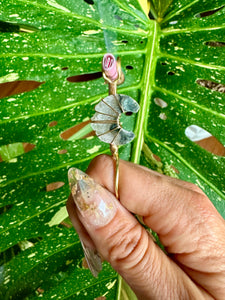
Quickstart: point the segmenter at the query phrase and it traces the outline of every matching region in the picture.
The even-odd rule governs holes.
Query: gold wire
[[[119,194],[118,190],[119,180],[119,159],[118,146],[112,143],[111,145],[110,143],[110,148],[112,155],[112,157],[115,163],[115,180],[114,178],[115,182],[114,181],[115,192],[116,197],[118,200]]]

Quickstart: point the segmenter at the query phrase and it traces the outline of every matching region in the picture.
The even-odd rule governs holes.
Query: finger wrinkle
[[[135,268],[140,269],[142,265],[142,262],[145,256],[145,254],[147,254],[149,250],[148,246],[143,242],[148,240],[144,238],[145,233],[143,228],[139,228],[139,234],[135,236],[134,237],[133,241],[128,241],[124,246],[124,250],[125,255],[115,261],[120,265],[122,261],[123,262],[126,269],[130,270],[135,269]],[[127,262],[131,262],[128,265]],[[144,270],[142,269],[143,270],[139,272],[141,272]],[[135,227],[134,230],[135,232]]]
[[[156,258],[155,252],[156,248],[155,244],[149,238],[144,246],[143,245],[140,240],[136,247],[132,253],[130,253],[130,257],[126,258],[133,263],[129,265],[125,269],[121,271],[122,276],[126,278],[129,282],[135,282],[135,288],[142,291],[145,289],[149,290],[149,283],[151,286],[151,290],[153,289],[155,290],[160,289],[160,284],[162,284],[161,270],[162,269],[158,267],[160,262]],[[133,258],[134,251],[136,252],[134,256],[138,258]],[[128,279],[131,278],[131,280]],[[144,278],[144,280],[141,279]]]
[[[111,235],[108,244],[110,245],[108,251],[108,255],[109,259],[115,267],[123,265],[123,269],[128,267],[129,264],[133,264],[133,260],[130,260],[130,256],[137,251],[136,250],[136,249],[139,244],[139,243],[144,242],[140,239],[142,238],[142,233],[141,235],[142,228],[139,223],[138,223],[130,225],[126,224],[122,225],[117,228],[115,232]]]

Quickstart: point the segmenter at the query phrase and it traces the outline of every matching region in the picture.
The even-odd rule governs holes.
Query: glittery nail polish
[[[96,227],[101,227],[105,225],[111,221],[114,216],[116,212],[116,200],[112,194],[105,189],[100,185],[94,182],[94,180],[86,174],[78,169],[74,168],[70,168],[68,172],[68,176],[71,192],[75,203],[83,218],[88,225],[93,225]]]

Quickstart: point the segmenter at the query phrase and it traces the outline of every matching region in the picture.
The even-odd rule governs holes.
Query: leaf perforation
[[[196,15],[195,16],[195,17],[204,18],[202,17],[207,17],[216,13],[225,7],[224,6],[223,4],[222,6],[221,6],[218,8],[213,9],[206,11],[204,11]]]

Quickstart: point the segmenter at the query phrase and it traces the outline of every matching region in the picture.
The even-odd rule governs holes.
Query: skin
[[[131,287],[139,299],[172,299],[225,299],[225,222],[205,194],[196,186],[187,182],[165,176],[141,166],[120,160],[119,197],[120,203],[115,197],[116,212],[110,222],[103,226],[91,226],[78,210],[70,195],[67,205],[68,212],[74,226],[80,237],[87,247],[97,250],[125,280]],[[102,155],[95,158],[91,163],[86,173],[114,195],[114,164],[111,157]],[[132,214],[142,216],[145,224],[157,233],[168,254],[167,255],[156,245],[151,237]]]

